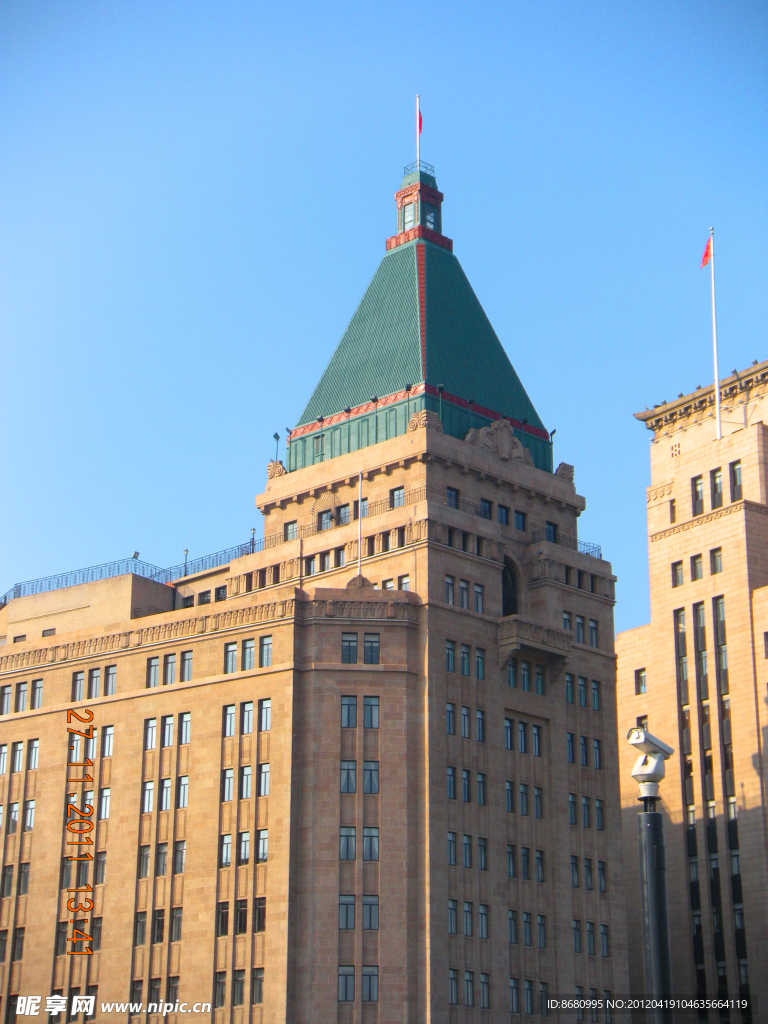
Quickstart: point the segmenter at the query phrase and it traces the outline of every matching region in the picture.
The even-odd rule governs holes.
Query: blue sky
[[[768,6],[757,2],[565,2],[447,3],[420,8],[374,3],[120,2],[14,2],[0,7],[0,330],[4,432],[0,592],[15,582],[131,555],[165,566],[245,540],[262,518],[253,505],[275,447],[271,434],[295,423],[385,250],[403,165],[414,158],[413,102],[420,91],[424,116],[421,157],[434,163],[444,202],[444,229],[547,427],[557,430],[554,460],[575,463],[577,489],[588,498],[579,535],[601,544],[618,577],[617,628],[648,620],[645,514],[649,435],[631,413],[711,380],[709,278],[698,267],[710,224],[716,225],[721,366],[726,371],[766,357],[768,238]]]

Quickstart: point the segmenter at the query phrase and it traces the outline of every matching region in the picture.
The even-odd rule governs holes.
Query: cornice
[[[768,516],[768,505],[763,504],[743,499],[701,516],[696,517],[674,526],[650,535],[650,542],[654,543],[680,533],[688,531],[702,525],[709,523],[738,511],[750,511]]]

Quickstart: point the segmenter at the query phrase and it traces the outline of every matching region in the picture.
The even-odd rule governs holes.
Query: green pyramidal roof
[[[382,397],[423,382],[434,387],[443,384],[446,394],[473,400],[476,405],[543,430],[543,424],[526,392],[455,255],[442,246],[420,239],[396,247],[386,254],[300,418],[300,426],[370,401],[372,396]]]

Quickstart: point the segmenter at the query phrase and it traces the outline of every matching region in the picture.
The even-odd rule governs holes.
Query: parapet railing
[[[598,559],[602,559],[602,550],[601,545],[579,540],[575,538],[561,536],[545,529],[541,529],[533,532],[530,540],[530,544],[545,542],[555,543],[569,549]]]
[[[0,599],[0,608],[11,599],[56,590],[80,584],[132,573],[159,582],[168,583],[217,568],[235,559],[276,547],[297,539],[304,539],[357,522],[357,501],[351,507],[347,504],[328,511],[327,517],[320,516],[315,523],[305,526],[286,524],[284,532],[249,541],[166,568],[161,568],[134,558],[123,559],[96,566],[15,584]],[[361,517],[367,519],[378,516],[397,508],[412,505],[425,499],[487,520],[491,519],[491,504],[475,504],[460,498],[452,492],[426,486],[410,490],[393,489],[388,497],[375,502],[362,502]],[[601,546],[567,537],[554,536],[546,530],[533,531],[530,544],[547,540],[599,559],[603,557]]]

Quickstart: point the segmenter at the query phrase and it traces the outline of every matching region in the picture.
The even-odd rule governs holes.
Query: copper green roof
[[[439,245],[420,239],[396,247],[385,255],[297,424],[301,426],[369,401],[372,396],[382,397],[423,381],[432,386],[443,385],[447,393],[473,400],[475,404],[543,430],[543,425],[455,255]]]

